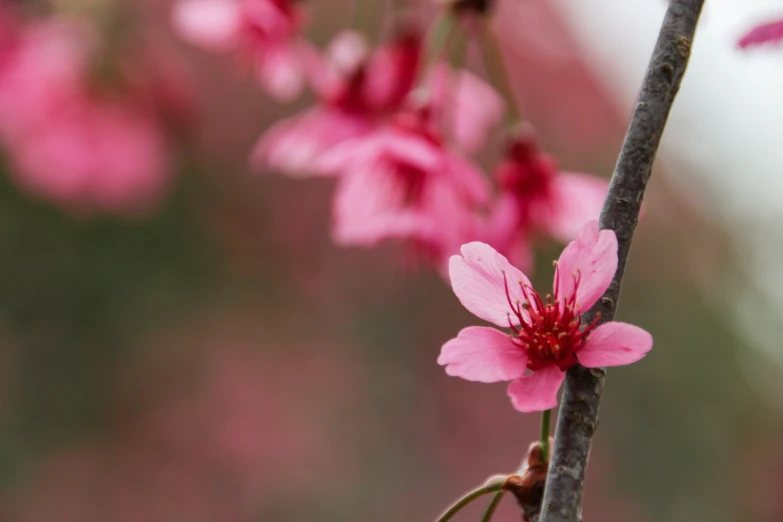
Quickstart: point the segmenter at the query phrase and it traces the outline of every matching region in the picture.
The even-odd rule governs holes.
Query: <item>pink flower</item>
[[[364,138],[346,141],[322,157],[322,167],[328,171],[338,171],[342,173],[333,204],[333,238],[341,245],[372,246],[384,238],[408,238],[429,244],[438,245],[445,235],[451,233],[452,221],[466,211],[486,202],[488,197],[487,183],[479,170],[470,162],[445,147],[438,135],[430,131],[429,113],[425,110],[400,114],[392,124]]]
[[[321,170],[318,163],[321,155],[344,141],[366,135],[377,127],[383,116],[398,108],[413,85],[420,56],[421,38],[417,31],[405,30],[386,46],[381,48],[371,56],[364,38],[354,31],[345,31],[336,37],[327,50],[324,65],[313,78],[315,90],[321,100],[318,106],[275,124],[261,138],[252,155],[254,164],[263,164],[295,176],[337,174]]]
[[[597,326],[598,317],[585,324],[582,314],[591,308],[609,286],[617,269],[617,241],[613,230],[599,230],[595,220],[583,226],[575,240],[566,247],[555,266],[553,293],[543,298],[532,287],[527,277],[490,246],[476,242],[463,245],[461,254],[451,257],[449,268],[452,286],[460,302],[478,317],[502,327],[509,327],[513,333],[507,334],[488,327],[467,327],[442,347],[438,363],[445,366],[447,374],[478,382],[512,381],[507,392],[515,408],[521,412],[542,411],[557,405],[557,393],[568,369],[578,363],[589,368],[630,364],[639,360],[652,348],[652,336],[643,329],[622,322],[609,322]]]
[[[153,98],[154,89],[139,97],[135,92],[105,94],[98,91],[89,79],[90,65],[97,48],[96,36],[87,27],[62,19],[53,18],[29,25],[21,31],[0,72],[0,140],[7,150],[11,166],[10,171],[24,190],[77,211],[112,211],[126,213],[138,213],[150,210],[168,188],[171,177],[168,167],[168,141]]]
[[[301,36],[302,14],[295,0],[179,0],[174,6],[172,13],[172,24],[179,34],[186,40],[215,52],[245,52],[254,64],[258,80],[270,93],[281,99],[290,99],[298,95],[304,85],[305,73],[310,52],[309,46]]]
[[[487,227],[486,242],[510,256],[514,262],[524,267],[529,266],[524,262],[529,259],[528,242],[536,236],[548,236],[565,243],[574,239],[577,232],[585,222],[596,218],[600,213],[608,187],[608,181],[590,174],[560,172],[555,157],[542,153],[534,137],[528,131],[524,131],[510,141],[504,161],[496,168],[495,177],[501,189],[500,197],[493,207]]]
[[[780,43],[783,39],[783,19],[778,21],[770,22],[758,25],[751,30],[740,39],[737,44],[740,48],[745,49],[767,43]]]
[[[16,145],[11,154],[14,175],[25,190],[75,210],[84,211],[112,211],[135,214],[149,212],[168,188],[170,179],[168,168],[166,139],[156,121],[148,114],[140,113],[119,104],[97,103],[91,100],[74,100],[71,109],[60,113],[45,126],[38,128],[34,137]]]

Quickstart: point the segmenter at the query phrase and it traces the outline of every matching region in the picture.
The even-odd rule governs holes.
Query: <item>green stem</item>
[[[451,33],[445,52],[451,51],[447,57],[447,61],[450,62],[455,70],[462,68],[466,62],[468,43],[470,36],[462,21],[458,19]]]
[[[504,60],[495,34],[490,25],[491,22],[489,18],[484,18],[481,25],[481,48],[483,52],[486,69],[491,81],[494,85],[502,94],[509,106],[509,110],[507,114],[509,124],[513,124],[522,121],[522,112],[520,107],[516,100],[512,86]]]
[[[491,519],[505,492],[501,491],[495,494],[486,509],[481,519],[481,522],[490,522]]]
[[[433,65],[447,50],[447,44],[451,38],[457,25],[457,18],[449,11],[444,11],[438,18],[435,23],[430,35],[428,45],[429,56],[428,57],[428,64]]]
[[[437,522],[446,522],[452,518],[457,513],[474,500],[486,494],[494,493],[502,491],[503,486],[503,482],[494,482],[496,483],[487,484],[469,492],[461,498],[444,512],[437,520]]]
[[[545,462],[549,460],[550,447],[549,440],[552,410],[550,409],[542,412],[540,439],[540,443],[542,451],[542,458]]]

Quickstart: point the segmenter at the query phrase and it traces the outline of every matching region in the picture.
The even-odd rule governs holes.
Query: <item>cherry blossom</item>
[[[323,157],[322,166],[326,171],[340,171],[341,175],[333,205],[333,237],[338,244],[370,246],[388,238],[406,238],[438,246],[444,234],[450,234],[450,226],[464,211],[486,203],[489,195],[487,183],[479,170],[469,161],[444,145],[443,140],[432,128],[431,113],[426,107],[419,110],[399,114],[391,124],[365,138],[347,141],[336,147]]]
[[[529,268],[531,257],[528,244],[537,237],[551,237],[563,243],[573,240],[583,224],[599,215],[608,187],[608,181],[594,175],[571,172],[561,172],[554,157],[543,153],[529,129],[522,129],[509,142],[504,160],[497,166],[494,175],[500,189],[500,196],[493,205],[484,233],[484,240],[509,257],[516,264],[525,269]]]
[[[528,278],[489,245],[477,242],[464,244],[460,254],[450,258],[449,269],[452,287],[460,302],[475,315],[498,326],[510,328],[512,333],[507,334],[493,328],[472,326],[464,329],[456,337],[443,345],[438,362],[445,367],[447,374],[478,382],[512,381],[508,389],[513,406],[520,412],[544,411],[557,405],[557,393],[567,370],[578,363],[588,368],[624,365],[638,361],[652,348],[652,335],[639,327],[615,321],[599,324],[599,315],[587,323],[583,316],[601,296],[611,283],[617,268],[617,240],[613,230],[599,230],[595,221],[585,225],[578,233],[578,237],[565,248],[556,264],[552,293],[543,297],[534,290]]]
[[[305,82],[305,72],[311,56],[310,47],[300,34],[302,23],[302,13],[295,0],[177,0],[172,11],[172,24],[181,37],[190,42],[214,52],[240,52],[246,55],[253,64],[259,81],[270,93],[281,99],[291,99],[299,94]]]
[[[398,108],[413,86],[421,52],[421,37],[417,30],[406,28],[398,33],[392,41],[371,54],[364,38],[354,31],[344,31],[335,38],[327,50],[323,66],[313,77],[314,88],[320,100],[317,106],[273,125],[260,139],[253,153],[253,164],[266,165],[291,175],[337,174],[319,169],[319,157],[339,143],[368,134],[377,128],[385,115]]]
[[[136,214],[152,209],[169,187],[171,176],[168,166],[169,146],[160,116],[172,100],[156,100],[159,88],[151,84],[143,86],[143,91],[102,90],[91,75],[99,44],[98,36],[91,28],[68,19],[53,17],[28,24],[20,31],[0,70],[0,141],[8,153],[11,166],[10,172],[25,191],[77,211],[107,211]]]

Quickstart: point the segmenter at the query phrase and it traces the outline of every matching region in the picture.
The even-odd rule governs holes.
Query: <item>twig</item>
[[[618,268],[612,283],[603,296],[589,312],[587,322],[599,311],[603,322],[611,321],[615,313],[621,284],[644,193],[667,119],[685,71],[695,30],[704,0],[671,0],[652,56],[611,182],[599,221],[601,228],[614,230],[618,240]],[[576,522],[580,520],[580,507],[590,445],[597,425],[599,405],[604,383],[605,371],[601,369],[587,369],[578,365],[569,370],[563,394],[556,430],[555,439],[542,506],[540,522]]]
[[[496,493],[495,494],[489,504],[482,515],[481,522],[491,522],[492,517],[502,499],[505,492],[501,491]]]
[[[492,479],[484,485],[469,492],[462,497],[451,506],[438,518],[436,522],[447,522],[457,513],[470,503],[480,497],[487,494],[496,493],[502,491],[507,481],[506,479],[500,480]]]

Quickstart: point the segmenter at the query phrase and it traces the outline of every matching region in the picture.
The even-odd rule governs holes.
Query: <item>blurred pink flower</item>
[[[333,238],[338,244],[370,246],[388,238],[406,238],[437,246],[453,220],[469,209],[485,203],[488,198],[488,185],[480,171],[469,161],[446,147],[438,135],[431,130],[430,111],[425,109],[399,114],[392,123],[366,137],[347,141],[335,147],[322,157],[322,169],[342,173],[333,204]]]
[[[327,50],[324,63],[313,76],[313,84],[320,101],[318,106],[273,125],[261,138],[253,153],[253,163],[260,165],[266,165],[292,175],[335,174],[320,169],[318,162],[321,155],[343,141],[365,135],[377,127],[383,116],[398,108],[414,84],[421,48],[421,37],[417,30],[407,29],[398,34],[391,42],[371,55],[367,44],[362,35],[353,31],[344,31],[335,38]]]
[[[483,146],[491,129],[500,122],[504,114],[505,105],[501,97],[491,85],[469,71],[463,69],[455,71],[448,63],[440,62],[433,67],[426,85],[429,90],[427,94],[433,110],[439,117],[445,135],[452,140],[456,146],[467,153],[475,153]]]
[[[158,202],[170,183],[167,139],[156,107],[145,97],[115,89],[102,94],[91,75],[91,61],[96,59],[97,38],[90,28],[69,20],[53,18],[30,24],[21,32],[0,72],[0,140],[5,145],[11,161],[11,173],[25,190],[74,210],[85,211],[111,211],[133,213],[148,211]]]
[[[484,240],[506,255],[516,264],[527,270],[530,262],[529,242],[537,236],[551,237],[563,243],[573,240],[583,224],[599,216],[608,188],[608,181],[593,175],[579,173],[559,172],[556,158],[542,152],[530,131],[525,130],[510,141],[505,158],[496,169],[494,175],[501,190],[499,198],[494,204],[487,223]]]
[[[94,46],[95,36],[87,26],[63,19],[52,19],[44,22],[33,23],[19,29],[6,45],[6,53],[0,75],[0,136],[7,140],[17,136],[30,134],[32,130],[51,115],[67,105],[82,93],[82,84]]]
[[[135,113],[132,108],[116,104],[97,104],[90,100],[72,100],[73,105],[44,127],[40,127],[35,137],[18,146],[12,153],[16,173],[23,188],[58,203],[83,210],[120,211],[135,213],[149,211],[168,188],[169,178],[167,167],[165,138],[156,122],[147,115]]]
[[[740,48],[745,49],[767,43],[780,44],[783,40],[783,20],[776,20],[778,21],[763,23],[753,28],[740,39],[737,44]]]
[[[268,91],[278,98],[288,100],[298,95],[303,87],[312,52],[308,43],[301,37],[302,13],[295,0],[178,0],[174,5],[172,13],[172,23],[175,29],[185,40],[215,52],[244,52],[254,65],[257,78]]]
[[[645,330],[625,323],[610,322],[597,326],[598,316],[590,324],[583,324],[582,313],[591,308],[611,283],[617,268],[617,240],[612,230],[600,230],[594,220],[583,227],[575,240],[566,247],[555,266],[553,293],[544,300],[533,288],[527,277],[490,246],[477,242],[463,245],[460,256],[451,257],[449,268],[452,286],[460,302],[475,315],[496,325],[510,327],[514,334],[509,335],[488,327],[466,327],[456,337],[443,345],[438,363],[445,366],[447,374],[478,382],[495,382],[513,380],[507,391],[515,408],[523,412],[540,411],[552,408],[557,404],[557,392],[565,377],[564,371],[578,363],[588,367],[618,366],[633,363],[642,358],[652,347],[652,337]]]

